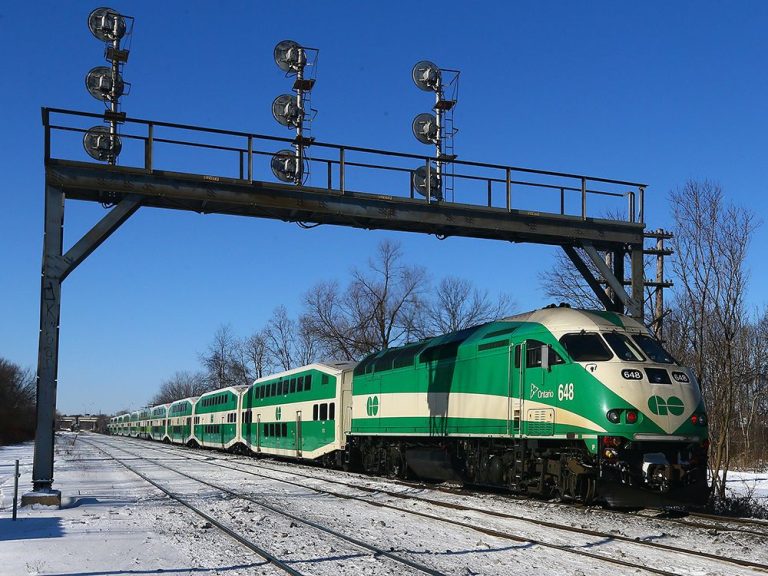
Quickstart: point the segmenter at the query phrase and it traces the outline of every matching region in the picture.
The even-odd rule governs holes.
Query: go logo
[[[378,412],[379,406],[379,401],[377,396],[372,396],[367,399],[367,412],[368,416],[376,416]]]
[[[281,407],[276,407],[275,416],[276,420],[281,420]]]
[[[674,396],[665,399],[659,396],[651,396],[648,401],[648,406],[652,413],[662,416],[669,414],[676,416],[680,416],[684,410],[684,404],[682,400]]]

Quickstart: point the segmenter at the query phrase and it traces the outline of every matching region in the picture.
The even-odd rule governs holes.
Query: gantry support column
[[[46,184],[40,311],[40,325],[37,379],[36,412],[36,430],[33,469],[33,491],[22,495],[22,505],[37,503],[60,505],[60,493],[52,488],[58,357],[61,287],[63,280],[91,253],[102,243],[128,218],[140,207],[140,197],[133,195],[128,195],[83,236],[67,253],[63,254],[63,231],[65,196],[64,191]]]
[[[613,250],[612,266],[608,265],[603,257],[590,242],[581,242],[581,248],[597,269],[610,290],[612,297],[609,296],[606,290],[592,272],[573,246],[564,245],[563,249],[569,258],[606,309],[627,314],[643,322],[643,244],[629,246],[631,269],[632,297],[624,290],[624,249],[617,249]]]
[[[61,282],[61,261],[63,246],[64,193],[60,190],[46,185],[40,309],[40,324],[37,378],[36,410],[37,424],[36,429],[33,470],[33,493],[23,495],[22,504],[45,501],[50,504],[60,504],[60,493],[52,490],[53,474],[53,452],[58,361]]]

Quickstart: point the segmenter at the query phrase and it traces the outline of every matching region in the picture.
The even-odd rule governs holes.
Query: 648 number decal
[[[558,401],[570,400],[574,399],[574,383],[568,383],[566,384],[558,384]]]

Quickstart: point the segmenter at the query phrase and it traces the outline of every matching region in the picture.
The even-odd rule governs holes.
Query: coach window
[[[311,374],[309,374],[305,376],[305,390],[308,391],[311,389],[311,381],[312,379]]]
[[[315,404],[313,406],[313,420],[316,421],[318,420],[318,406],[319,405]]]
[[[331,402],[329,406],[329,420],[335,420],[335,403]]]
[[[303,391],[304,387],[304,376],[299,376],[297,380],[297,392],[299,392]]]
[[[270,395],[272,396],[276,396],[277,394],[277,388],[278,384],[277,382],[273,382],[271,385],[271,391]]]
[[[324,403],[320,405],[319,414],[320,415],[319,420],[324,421],[328,419],[328,403]]]
[[[290,381],[290,387],[289,392],[291,393],[295,393],[296,391],[296,378],[292,378]]]
[[[283,395],[287,395],[289,391],[289,380],[286,379],[282,384],[282,391]]]
[[[281,429],[282,435],[283,437],[287,437],[287,423],[282,423],[281,425],[282,431]]]

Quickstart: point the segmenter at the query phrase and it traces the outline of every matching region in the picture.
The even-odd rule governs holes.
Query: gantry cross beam
[[[84,134],[85,127],[50,123],[52,114],[69,120],[90,121],[103,116],[64,110],[42,109],[45,132],[45,209],[37,404],[37,426],[32,486],[39,493],[53,492],[53,442],[58,361],[58,335],[62,281],[141,206],[275,219],[284,221],[432,234],[441,237],[456,236],[562,246],[608,310],[625,311],[642,319],[642,271],[644,185],[631,182],[475,162],[455,160],[455,179],[469,190],[460,203],[455,197],[435,202],[428,189],[426,198],[415,195],[410,176],[414,167],[431,162],[430,157],[315,142],[311,148],[318,153],[311,161],[315,173],[327,174],[326,186],[286,185],[258,177],[253,162],[271,154],[261,148],[291,141],[268,136],[127,118],[126,126],[142,133],[123,131],[121,138],[140,147],[139,163],[117,166],[79,161],[71,151],[56,156],[54,135]],[[159,169],[154,159],[157,145],[172,147],[180,154],[189,149],[223,152],[232,155],[235,174],[203,174]],[[65,253],[63,243],[64,206],[67,200],[99,202],[112,209]],[[588,197],[629,200],[626,221],[588,216]],[[515,209],[515,200],[526,193],[559,195],[560,212]],[[350,171],[366,174],[365,187],[352,192],[346,184]],[[632,287],[629,295],[622,285],[625,255],[630,254]],[[581,248],[601,272],[602,279],[595,278],[575,248]],[[379,185],[377,175],[404,175],[400,185]],[[612,269],[601,258],[598,251],[614,253]],[[567,200],[576,196],[577,213],[567,213]],[[612,288],[608,296],[601,281]],[[221,144],[222,136],[231,142]],[[463,190],[454,183],[453,190]]]

